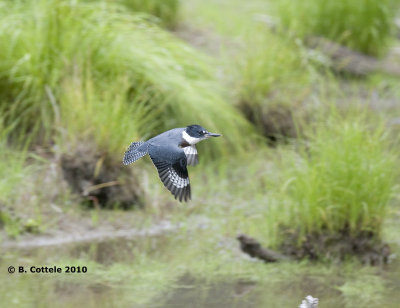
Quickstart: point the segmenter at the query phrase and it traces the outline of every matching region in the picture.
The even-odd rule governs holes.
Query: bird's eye
[[[206,131],[204,130],[203,129],[202,134],[206,134]]]

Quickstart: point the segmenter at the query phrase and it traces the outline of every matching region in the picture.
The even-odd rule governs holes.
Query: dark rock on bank
[[[289,258],[274,251],[263,247],[261,245],[258,241],[244,234],[240,234],[237,238],[240,243],[241,250],[245,253],[251,256],[251,257],[260,259],[266,262],[275,262],[289,259]]]

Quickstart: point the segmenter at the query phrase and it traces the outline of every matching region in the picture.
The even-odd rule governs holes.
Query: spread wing
[[[187,201],[191,198],[191,191],[189,178],[187,168],[187,159],[185,153],[181,148],[167,146],[163,147],[155,146],[149,147],[149,154],[153,163],[157,169],[161,180],[166,188],[174,195],[176,199]]]
[[[184,147],[183,150],[187,158],[187,164],[190,165],[194,166],[198,164],[199,160],[198,159],[198,154],[195,145],[191,145],[191,146]]]

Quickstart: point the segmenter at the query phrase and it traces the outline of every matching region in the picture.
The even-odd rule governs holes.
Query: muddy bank
[[[363,264],[372,265],[380,265],[388,263],[391,252],[389,245],[381,241],[374,233],[367,231],[362,231],[355,235],[351,234],[348,230],[343,230],[338,233],[332,233],[327,231],[320,233],[314,233],[306,235],[303,241],[299,244],[297,235],[291,234],[286,234],[284,242],[280,245],[280,251],[286,255],[299,260],[305,258],[312,260],[316,260],[325,259],[333,261],[343,261],[353,256],[357,257]]]
[[[142,206],[141,197],[144,192],[137,177],[132,168],[123,165],[122,160],[114,157],[107,153],[103,153],[96,151],[96,147],[90,142],[82,142],[77,146],[71,148],[68,152],[61,155],[59,163],[65,180],[73,192],[79,195],[84,203],[90,207],[117,208],[129,209],[137,205]]]
[[[243,234],[239,235],[236,239],[239,241],[241,250],[252,257],[260,259],[266,262],[275,262],[291,260],[300,260],[304,259],[315,260],[344,261],[353,256],[357,257],[363,264],[372,265],[382,265],[388,263],[391,255],[391,250],[388,244],[381,241],[370,232],[362,232],[355,236],[346,231],[343,231],[336,234],[328,233],[330,232],[308,234],[300,244],[298,241],[298,237],[292,233],[286,233],[284,237],[285,239],[278,248],[279,252],[261,246],[260,242],[255,239]]]

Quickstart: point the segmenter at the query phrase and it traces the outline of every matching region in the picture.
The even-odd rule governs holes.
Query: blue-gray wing
[[[128,149],[127,150],[124,155],[123,161],[124,165],[127,165],[132,163],[136,161],[144,156],[148,153],[147,149],[146,142],[140,141],[138,142],[132,142]]]
[[[151,159],[158,171],[161,180],[166,188],[173,194],[176,199],[187,201],[191,198],[191,191],[189,178],[187,168],[187,158],[184,152],[181,148],[167,145],[163,146],[157,146],[153,145],[148,148]]]

